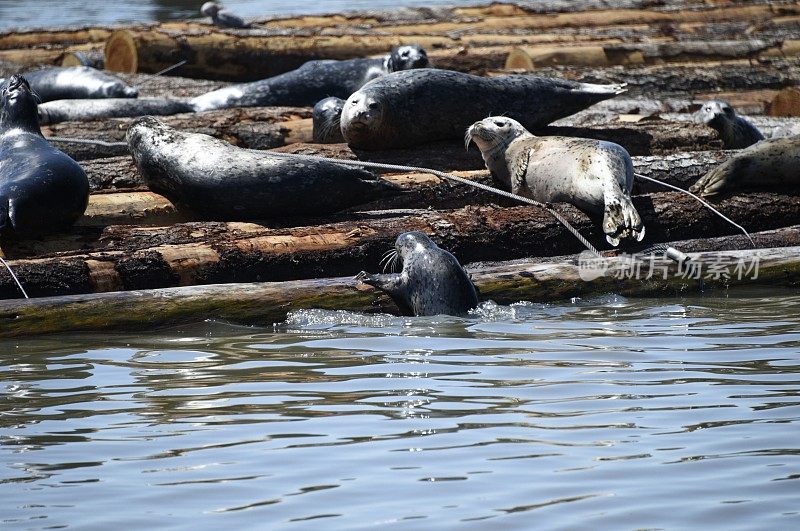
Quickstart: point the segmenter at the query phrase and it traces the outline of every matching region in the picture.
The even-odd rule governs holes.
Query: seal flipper
[[[629,197],[621,194],[610,195],[607,193],[605,199],[603,222],[603,228],[607,241],[613,246],[618,246],[621,238],[633,238],[641,242],[645,234],[645,230],[640,217]]]
[[[354,278],[359,281],[374,287],[388,294],[403,313],[407,315],[414,315],[409,304],[405,293],[404,284],[401,274],[369,274],[363,271]]]

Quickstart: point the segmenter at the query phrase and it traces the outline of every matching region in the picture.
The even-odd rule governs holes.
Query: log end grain
[[[127,73],[137,73],[139,66],[138,51],[137,44],[131,33],[126,30],[119,30],[112,33],[106,42],[104,54],[106,59],[104,60],[106,69],[113,71]]]

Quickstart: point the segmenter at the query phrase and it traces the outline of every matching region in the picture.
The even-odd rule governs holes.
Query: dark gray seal
[[[69,228],[84,212],[88,204],[89,186],[87,177],[81,166],[68,156],[50,145],[42,135],[37,120],[37,104],[30,86],[22,76],[14,75],[0,90],[0,205],[0,233],[13,232],[27,235],[53,232]]]
[[[23,74],[32,89],[42,102],[64,99],[134,98],[138,97],[138,90],[126,84],[118,78],[94,68],[82,66],[74,67],[52,67]],[[1,84],[6,80],[0,80]]]
[[[82,99],[58,100],[45,103],[39,106],[39,119],[42,124],[52,124],[67,121],[84,121],[108,118],[135,117],[150,115],[170,115],[193,112],[193,108],[185,101],[159,98],[125,99],[112,98],[110,99]]]
[[[800,182],[800,136],[767,139],[742,150],[703,176],[690,188],[691,192],[707,197],[740,189],[766,188],[775,187],[785,190],[796,190]]]
[[[765,138],[757,127],[744,118],[738,115],[730,104],[723,101],[713,100],[705,103],[696,114],[696,120],[713,128],[719,133],[725,149],[742,149],[754,144]]]
[[[587,211],[603,214],[603,229],[610,245],[618,246],[621,238],[643,239],[645,232],[641,219],[631,200],[634,171],[631,157],[623,147],[611,142],[591,139],[553,136],[545,137],[534,136],[515,120],[503,116],[485,119],[472,125],[467,133],[466,142],[474,141],[481,151],[487,167],[496,181],[504,188],[516,194],[545,203],[556,202],[567,202]]]
[[[242,18],[234,14],[222,6],[220,3],[211,1],[203,4],[200,9],[201,14],[211,18],[214,25],[222,28],[241,29],[248,29],[253,26],[249,23],[245,22]]]
[[[440,248],[424,233],[415,231],[401,234],[396,240],[393,261],[398,257],[402,262],[402,272],[398,274],[369,274],[362,272],[355,278],[387,293],[405,315],[422,316],[445,315],[466,315],[468,311],[477,307],[479,301],[476,289],[468,275],[455,257],[449,252]]]
[[[297,69],[277,76],[249,83],[233,85],[204,94],[190,100],[196,111],[200,111],[236,107],[269,106],[314,106],[319,100],[329,97],[347,98],[369,81],[391,72],[428,66],[428,60],[426,52],[418,46],[401,46],[393,49],[385,58],[364,58],[345,60],[321,60],[309,61]]]
[[[334,143],[343,143],[344,139],[341,132],[340,123],[341,115],[345,101],[339,98],[334,97],[330,97],[320,101],[314,106],[312,115],[313,127],[312,137],[314,142],[327,144]]]
[[[134,120],[127,132],[128,145],[137,167],[150,189],[165,196],[182,208],[189,208],[198,218],[225,221],[266,219],[276,217],[317,216],[342,210],[349,207],[399,193],[402,189],[361,169],[325,162],[314,162],[277,156],[268,152],[238,148],[208,135],[184,133],[168,126],[151,116]]]
[[[524,127],[534,130],[562,117],[568,116],[600,101],[611,98],[624,91],[624,85],[598,85],[526,75],[513,75],[485,78],[454,71],[431,69],[420,69],[392,73],[372,81],[350,96],[342,113],[341,127],[344,138],[352,147],[370,150],[403,148],[438,140],[463,138],[464,131],[475,122],[492,115],[504,115],[519,121]]]

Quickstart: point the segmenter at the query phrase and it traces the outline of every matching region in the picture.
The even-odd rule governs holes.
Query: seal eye
[[[507,125],[507,124],[501,121],[494,121],[494,125],[495,125],[500,128],[501,128]]]
[[[377,102],[373,102],[369,104],[368,107],[370,110],[374,110],[378,108],[379,106]]]

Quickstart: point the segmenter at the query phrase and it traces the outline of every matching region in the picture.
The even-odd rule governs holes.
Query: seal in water
[[[152,117],[143,117],[134,121],[127,131],[127,142],[137,167],[151,190],[164,195],[180,207],[187,208],[202,219],[230,221],[327,214],[401,192],[402,188],[382,180],[364,170],[328,162],[314,162],[277,156],[268,152],[238,148],[208,135],[184,133],[168,126]]]
[[[415,231],[401,234],[395,242],[394,256],[386,258],[393,260],[399,258],[402,262],[402,272],[398,274],[368,274],[363,271],[355,278],[387,293],[405,315],[423,316],[442,315],[464,315],[479,304],[477,292],[467,273],[451,253],[440,248],[424,233]]]
[[[126,99],[113,98],[104,100],[94,99],[57,100],[39,105],[39,122],[46,125],[67,121],[85,121],[106,118],[135,117],[150,115],[169,115],[193,112],[193,108],[185,101],[158,98]]]
[[[201,111],[234,107],[269,106],[313,106],[320,100],[329,96],[347,98],[369,81],[391,72],[416,68],[422,68],[428,65],[427,53],[419,46],[401,46],[394,48],[387,57],[375,59],[365,58],[345,60],[317,60],[307,62],[297,69],[277,76],[254,82],[234,85],[207,93],[190,100],[196,111]]]
[[[473,123],[493,114],[502,114],[515,119],[531,130],[542,127],[557,119],[570,115],[600,101],[616,96],[624,91],[624,85],[597,85],[526,75],[513,75],[485,78],[454,71],[431,69],[420,69],[393,73],[372,81],[350,96],[342,113],[341,127],[344,138],[352,147],[371,150],[402,148],[438,140],[462,138],[465,130]]]
[[[738,115],[730,104],[723,101],[713,100],[705,103],[696,114],[696,121],[703,123],[713,128],[719,133],[725,149],[742,149],[754,144],[765,138],[755,125]]]
[[[118,78],[93,68],[84,66],[74,67],[52,67],[23,74],[32,89],[42,102],[65,99],[137,98],[138,90],[126,84]]]
[[[633,166],[629,153],[621,146],[611,142],[589,139],[553,136],[549,137],[537,137],[528,132],[518,121],[504,117],[483,119],[471,126],[466,134],[466,145],[474,141],[481,151],[487,167],[496,181],[508,191],[542,202],[568,202],[584,210],[603,214],[603,229],[610,244],[617,246],[621,238],[643,239],[645,232],[641,219],[631,201],[630,194],[633,183]]]
[[[316,143],[343,143],[344,139],[341,133],[340,122],[342,110],[345,102],[341,98],[329,97],[318,102],[314,107],[312,115],[313,127],[312,139]]]
[[[22,76],[14,74],[0,90],[0,191],[0,232],[14,232],[22,234],[38,234],[52,232],[68,228],[83,214],[88,204],[89,186],[87,177],[81,166],[68,156],[50,145],[42,135],[37,120],[36,99],[28,83]]]
[[[800,182],[800,136],[766,139],[739,152],[703,176],[690,188],[691,192],[708,197],[739,188],[760,188],[779,187],[783,189],[794,189]]]
[[[229,11],[217,2],[210,1],[203,4],[200,9],[201,14],[211,18],[214,25],[222,28],[245,29],[252,28],[251,24],[247,23],[241,18]]]

